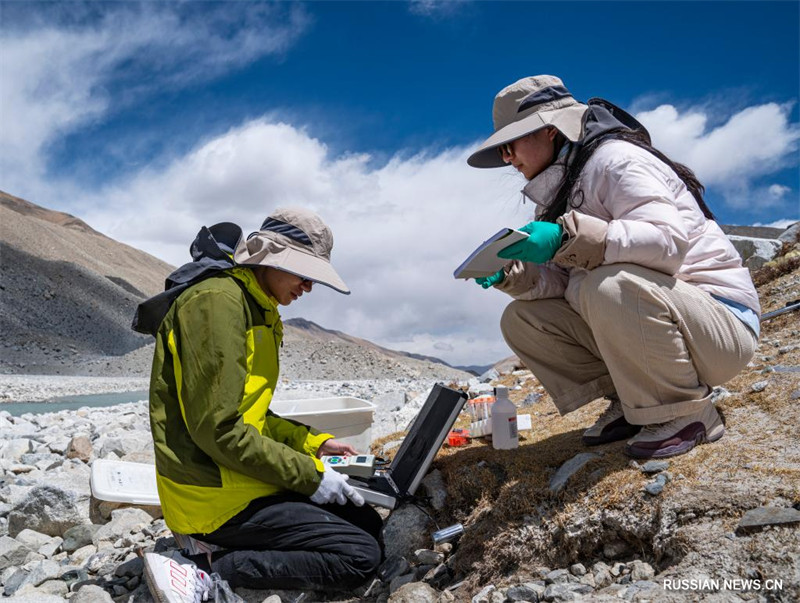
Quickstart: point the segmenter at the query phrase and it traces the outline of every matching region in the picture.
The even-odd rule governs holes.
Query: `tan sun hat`
[[[583,116],[588,106],[574,99],[558,77],[547,75],[539,75],[521,79],[503,89],[496,95],[493,106],[494,133],[466,160],[471,167],[486,168],[503,167],[507,165],[498,154],[497,147],[548,126],[555,126],[569,141],[576,142],[581,138]]]
[[[237,264],[267,266],[279,269],[327,286],[341,293],[350,294],[349,289],[331,265],[330,258],[333,242],[332,232],[319,216],[312,211],[300,208],[277,208],[263,223],[260,230],[239,241],[234,254],[234,259]]]

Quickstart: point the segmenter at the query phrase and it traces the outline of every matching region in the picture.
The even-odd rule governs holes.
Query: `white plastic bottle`
[[[495,449],[511,449],[518,448],[517,410],[514,404],[510,401],[507,387],[495,387],[495,394],[496,400],[492,407],[492,444]]]

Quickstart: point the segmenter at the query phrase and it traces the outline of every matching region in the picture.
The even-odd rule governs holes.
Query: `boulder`
[[[778,240],[788,243],[792,244],[800,242],[800,222],[796,222],[787,228],[782,234],[778,236]]]
[[[2,536],[0,539],[0,571],[4,570],[9,567],[22,565],[30,551],[30,549],[10,536]]]
[[[775,258],[782,246],[782,241],[775,239],[767,239],[733,235],[728,236],[734,247],[740,255],[744,264],[751,272],[759,269],[765,264]]]
[[[62,549],[68,553],[72,553],[85,546],[93,543],[94,536],[100,528],[100,525],[88,524],[81,524],[71,528],[64,532],[63,537]]]
[[[79,501],[74,493],[54,486],[43,485],[32,488],[26,496],[9,514],[9,523],[8,527],[9,535],[15,536],[27,528],[52,536],[60,536],[71,527],[84,523],[85,519],[80,509]]]
[[[72,459],[77,459],[83,462],[88,463],[92,456],[93,452],[93,448],[90,439],[85,436],[76,436],[71,439],[67,448],[66,457]]]
[[[429,585],[423,582],[412,582],[399,587],[396,591],[392,593],[388,599],[388,603],[428,603],[436,601],[439,597],[439,593]]]
[[[431,544],[430,532],[431,519],[420,509],[414,505],[404,505],[393,512],[385,522],[383,530],[383,535],[386,548],[386,557],[393,556],[411,558],[416,550],[424,548]]]

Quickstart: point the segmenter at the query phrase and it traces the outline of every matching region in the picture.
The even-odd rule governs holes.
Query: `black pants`
[[[360,585],[376,570],[384,555],[381,541],[382,519],[371,506],[357,507],[348,501],[346,505],[316,505],[307,497],[297,494],[287,494],[255,499],[249,506],[210,534],[192,535],[200,540],[226,548],[212,555],[211,568],[235,588],[240,586],[257,589],[294,589],[330,587],[349,589]]]

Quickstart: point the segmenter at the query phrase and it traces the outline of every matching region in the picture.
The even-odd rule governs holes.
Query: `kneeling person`
[[[214,585],[207,574],[214,572],[233,587],[298,589],[330,587],[350,588],[361,584],[375,571],[383,555],[380,541],[381,519],[339,473],[324,468],[320,455],[357,454],[355,449],[309,427],[274,414],[269,408],[278,381],[282,326],[277,305],[288,305],[320,283],[346,294],[350,291],[329,263],[333,240],[331,231],[315,213],[299,209],[281,209],[269,216],[259,231],[238,242],[229,268],[221,269],[186,288],[172,304],[158,328],[150,389],[150,416],[155,448],[158,488],[165,520],[172,531],[221,548],[210,554],[191,557],[197,568],[154,553],[145,557],[148,580],[157,600],[179,600],[193,588],[205,599]],[[204,260],[192,246],[196,262]]]

